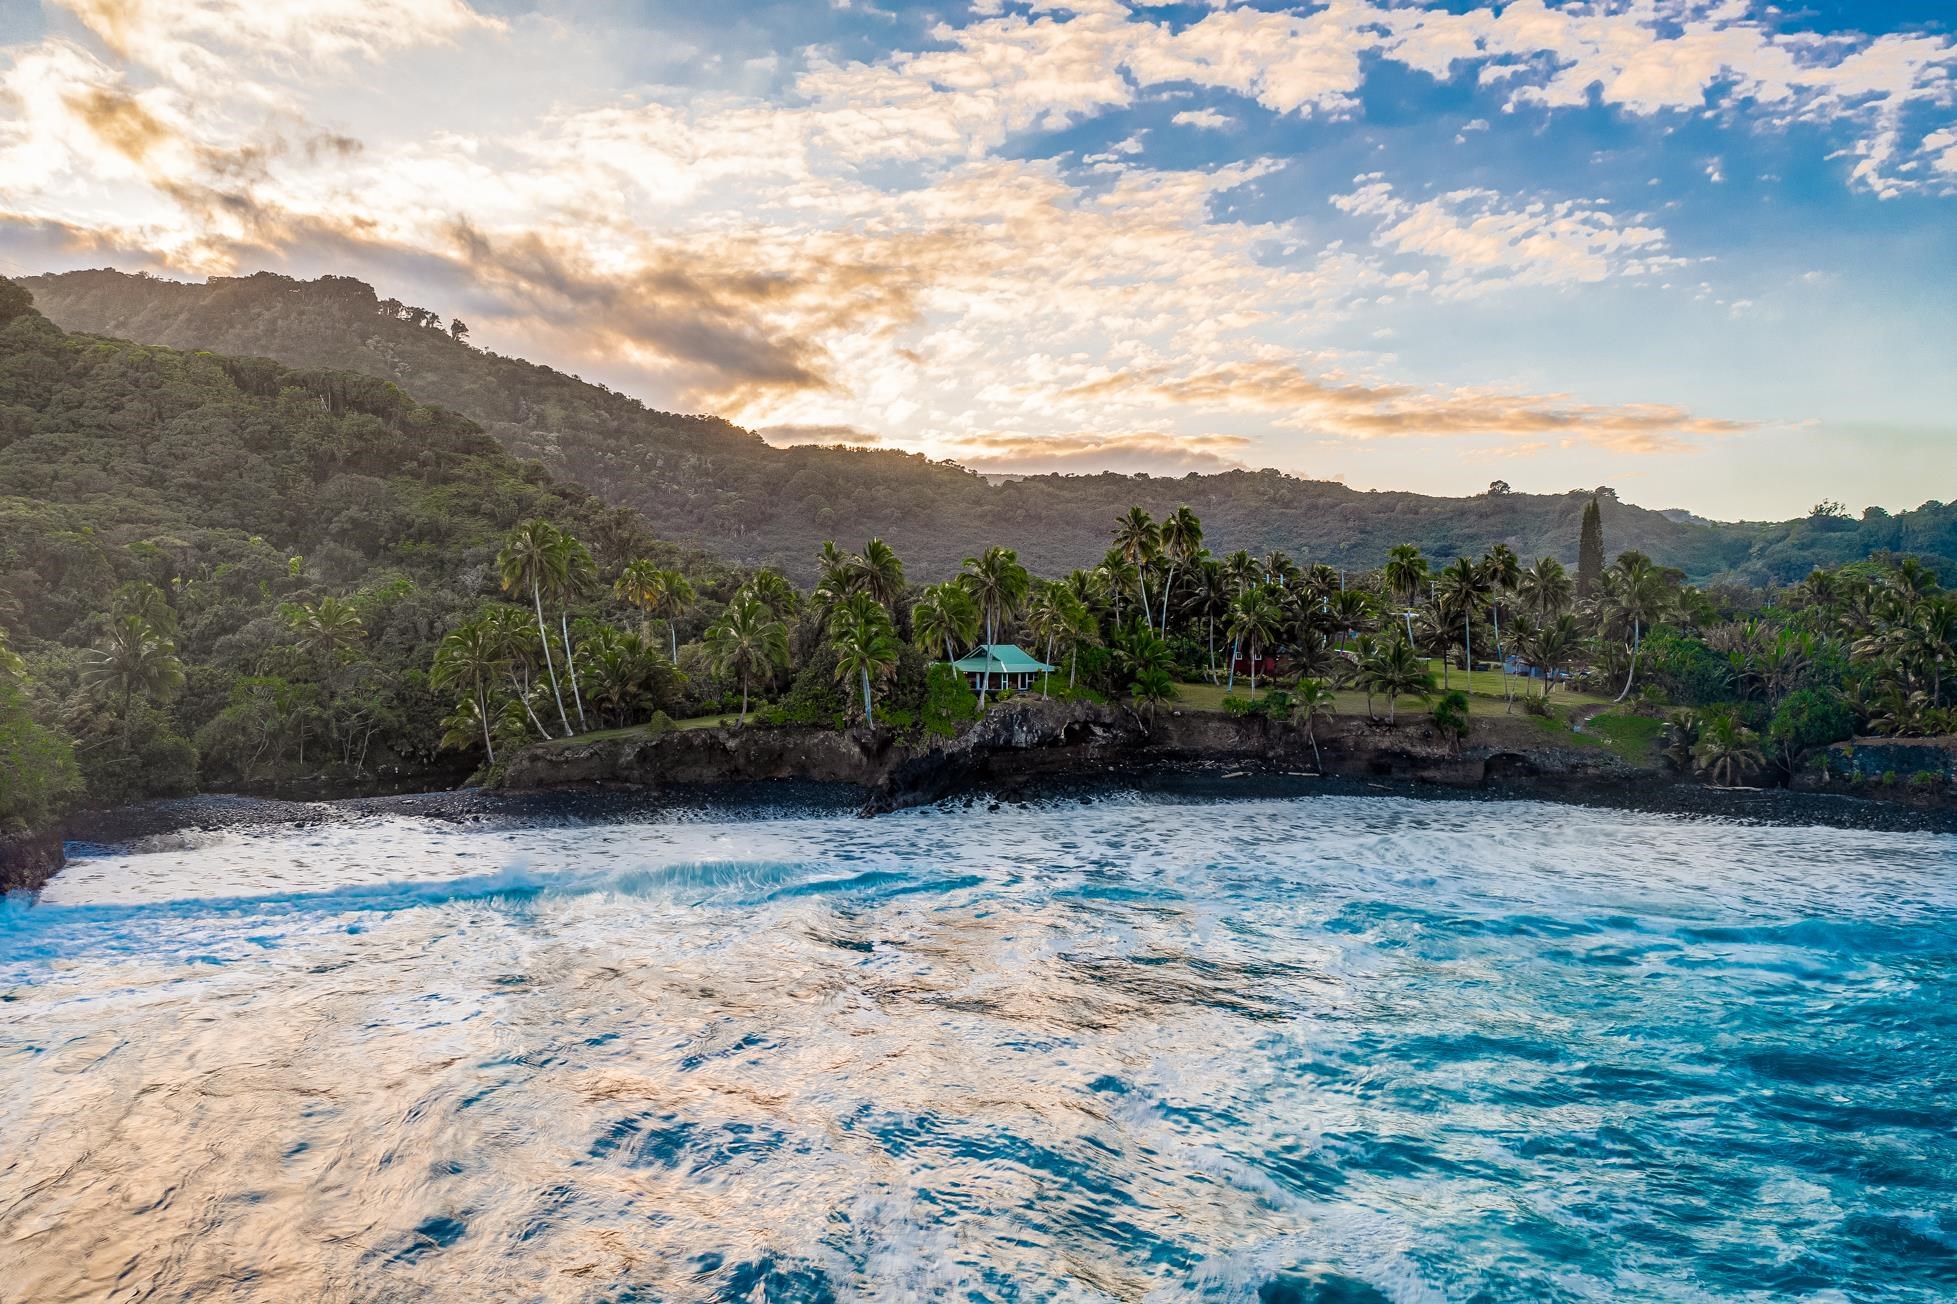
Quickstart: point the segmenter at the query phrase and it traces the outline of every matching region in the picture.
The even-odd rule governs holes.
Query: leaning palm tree
[[[530,616],[518,607],[498,604],[485,608],[478,618],[508,681],[513,698],[539,736],[545,739],[553,737],[538,715],[534,699],[538,690],[533,678],[537,665],[538,641],[531,636]],[[541,646],[548,653],[549,644],[546,640]]]
[[[754,597],[738,595],[719,619],[706,630],[705,640],[709,657],[718,673],[732,677],[740,684],[742,695],[740,723],[744,725],[748,711],[751,685],[758,678],[788,663],[787,627],[771,609]]]
[[[491,728],[490,698],[503,673],[503,654],[498,639],[487,623],[479,620],[467,622],[448,633],[438,646],[428,683],[437,690],[455,690],[474,708],[474,721],[479,724],[488,761],[494,766],[496,757]]]
[[[1143,623],[1152,625],[1147,590],[1148,567],[1161,550],[1161,536],[1159,528],[1145,509],[1136,504],[1118,520],[1112,536],[1115,548],[1136,571],[1136,584],[1143,610]]]
[[[1166,639],[1173,600],[1176,572],[1179,567],[1187,573],[1200,553],[1204,529],[1198,516],[1186,505],[1182,505],[1164,519],[1159,528],[1158,537],[1168,564],[1164,586],[1161,619],[1161,632]]]
[[[874,727],[874,687],[893,675],[898,663],[899,645],[890,614],[867,588],[845,599],[831,615],[831,641],[838,658],[835,675],[839,682],[860,680],[866,726]]]
[[[1307,677],[1300,680],[1290,694],[1292,706],[1304,728],[1308,742],[1313,750],[1316,769],[1323,773],[1322,758],[1315,736],[1315,725],[1318,720],[1331,718],[1336,711],[1336,697],[1330,686],[1321,679]]]
[[[945,582],[925,589],[912,608],[912,635],[915,645],[922,651],[934,651],[941,647],[948,662],[956,662],[960,648],[968,648],[977,635],[980,620],[977,605],[965,588],[955,582]]]
[[[83,673],[87,682],[108,688],[119,697],[126,742],[132,727],[130,709],[135,698],[166,700],[184,685],[184,672],[173,641],[159,633],[155,626],[142,615],[131,612],[112,620],[105,640],[89,652]]]
[[[545,670],[566,737],[572,732],[555,668],[544,612],[544,596],[547,590],[554,593],[565,579],[564,570],[569,564],[569,554],[561,545],[562,534],[553,524],[540,518],[533,518],[517,526],[510,534],[496,560],[502,588],[507,592],[529,594],[532,599],[539,639],[542,645]]]
[[[570,636],[568,612],[571,604],[586,595],[597,584],[597,569],[593,557],[583,544],[569,534],[559,531],[555,546],[559,558],[549,592],[559,609],[560,627],[566,672],[573,690],[573,699],[582,729],[587,727],[576,657]]]
[[[982,677],[980,708],[984,709],[989,693],[991,646],[996,642],[999,628],[1016,617],[1028,594],[1032,578],[1019,562],[1015,551],[995,545],[986,549],[979,557],[966,557],[961,581],[983,614],[987,643],[986,669]]]
[[[1620,626],[1628,622],[1631,628],[1630,662],[1624,686],[1615,701],[1622,702],[1629,696],[1634,682],[1643,631],[1645,627],[1663,618],[1673,605],[1672,587],[1664,573],[1642,554],[1626,553],[1611,570],[1615,581],[1606,588],[1605,604],[1612,622]]]
[[[1753,730],[1742,726],[1731,714],[1719,714],[1705,722],[1692,749],[1692,757],[1696,769],[1707,774],[1720,786],[1731,787],[1744,780],[1747,775],[1764,767],[1765,759],[1758,745],[1758,736]]]

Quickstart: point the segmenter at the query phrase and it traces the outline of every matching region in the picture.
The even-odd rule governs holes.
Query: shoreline
[[[1219,803],[1320,797],[1406,799],[1437,803],[1554,804],[1691,819],[1715,819],[1747,824],[1957,835],[1957,813],[1840,794],[1781,789],[1720,789],[1688,784],[1545,783],[1509,780],[1471,789],[1416,780],[1321,775],[1220,763],[1159,762],[1110,767],[1097,773],[1045,774],[983,781],[900,809],[1032,805],[1071,802],[1087,805],[1133,797]],[[550,788],[467,788],[319,801],[293,801],[223,793],[166,799],[77,816],[66,831],[69,851],[77,857],[119,851],[147,841],[184,833],[319,826],[395,816],[464,824],[563,825],[681,819],[750,819],[867,816],[862,788],[846,782],[787,778],[647,786],[603,783]]]

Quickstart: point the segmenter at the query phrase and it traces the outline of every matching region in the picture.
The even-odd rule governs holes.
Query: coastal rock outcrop
[[[37,890],[65,865],[64,841],[59,828],[28,834],[0,834],[0,893],[22,890]]]
[[[1360,716],[1318,721],[1314,738],[1300,725],[1196,711],[1160,711],[1152,717],[1121,706],[1022,699],[1000,705],[952,738],[901,738],[887,728],[837,730],[756,725],[620,735],[533,745],[510,760],[497,786],[520,790],[600,785],[653,787],[787,779],[850,784],[864,791],[866,812],[878,812],[925,804],[972,788],[1009,788],[1049,778],[1084,777],[1149,767],[1212,768],[1404,781],[1471,789],[1491,784],[1574,787],[1650,777],[1602,749],[1558,742],[1521,716],[1477,720],[1469,738],[1458,747],[1419,717],[1390,726]]]

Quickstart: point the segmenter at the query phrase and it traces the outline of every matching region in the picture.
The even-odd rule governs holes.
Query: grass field
[[[1469,693],[1471,713],[1502,713],[1505,709],[1505,678],[1497,671],[1468,672],[1456,669],[1449,671],[1449,687]],[[1173,705],[1187,709],[1221,711],[1226,691],[1221,685],[1197,682],[1178,684],[1179,696]],[[1608,705],[1610,698],[1558,687],[1548,698],[1553,707],[1562,708]],[[1344,689],[1335,694],[1339,714],[1365,714],[1367,696],[1362,692]],[[1519,703],[1524,692],[1539,693],[1541,685],[1532,685],[1519,678],[1507,677],[1506,682],[1519,702],[1514,714],[1521,715]],[[1402,699],[1398,707],[1402,713],[1425,711],[1429,707],[1418,699]],[[1253,698],[1247,678],[1239,677],[1233,696]],[[1428,663],[1438,689],[1440,682],[1440,663],[1436,660]],[[1268,690],[1269,684],[1261,679],[1255,697],[1262,697]],[[1375,699],[1375,712],[1385,715],[1384,699]]]

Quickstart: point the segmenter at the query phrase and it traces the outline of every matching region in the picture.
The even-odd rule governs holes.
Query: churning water
[[[0,907],[0,1294],[17,1300],[1230,1299],[1300,1300],[1931,1299],[1957,1295],[1957,838],[1666,818],[1551,806],[1322,797],[1248,802],[1149,800],[917,811],[884,818],[694,819],[564,827],[460,826],[402,818],[186,840],[80,860],[42,895]]]

